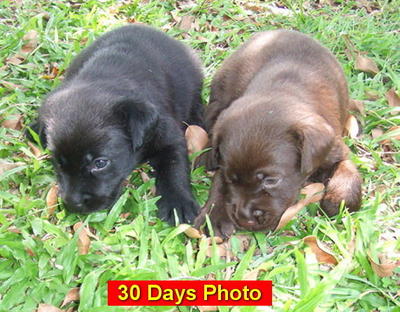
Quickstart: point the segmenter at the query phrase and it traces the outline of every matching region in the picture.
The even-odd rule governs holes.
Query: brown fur
[[[346,80],[339,64],[331,53],[310,37],[294,31],[278,30],[256,34],[224,62],[212,81],[210,102],[206,112],[206,123],[211,137],[212,151],[206,155],[208,169],[218,169],[213,184],[209,200],[196,221],[197,226],[204,224],[204,217],[208,212],[217,235],[229,236],[235,228],[257,231],[275,229],[283,212],[297,200],[300,189],[307,180],[322,181],[327,185],[327,191],[321,203],[323,208],[329,216],[336,214],[341,201],[345,200],[348,208],[352,211],[359,209],[361,193],[361,178],[353,163],[348,160],[348,150],[341,138],[348,115],[349,103]]]

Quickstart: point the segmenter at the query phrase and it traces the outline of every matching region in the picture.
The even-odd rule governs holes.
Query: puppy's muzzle
[[[83,193],[81,194],[66,194],[62,197],[68,211],[73,212],[83,213],[89,211],[89,206],[91,202],[93,196],[87,193]]]

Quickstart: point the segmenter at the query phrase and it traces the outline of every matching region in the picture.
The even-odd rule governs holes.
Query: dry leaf
[[[198,126],[194,125],[191,125],[187,127],[185,134],[186,141],[189,154],[192,154],[198,152],[202,150],[207,146],[208,140],[208,136],[206,131],[202,128]]]
[[[82,222],[77,222],[73,227],[75,233],[78,232],[78,239],[77,243],[78,247],[78,252],[80,255],[84,255],[88,253],[89,248],[91,242],[88,235],[89,230],[85,227],[84,226]]]
[[[0,82],[1,86],[2,84],[6,89],[13,90],[18,89],[22,90],[26,90],[24,88],[19,85],[9,82],[2,80]]]
[[[202,235],[200,231],[199,230],[192,227],[190,227],[183,232],[190,238],[198,239],[202,238]]]
[[[398,267],[400,266],[400,260],[399,260],[395,262],[390,262],[384,261],[383,256],[379,257],[380,259],[381,264],[377,264],[372,258],[368,252],[368,258],[372,268],[376,274],[380,277],[388,277],[393,275],[393,270]]]
[[[61,306],[62,307],[63,307],[69,303],[73,301],[78,301],[80,298],[79,291],[79,287],[75,287],[75,288],[70,289],[66,295]]]
[[[21,130],[23,125],[22,124],[23,117],[21,114],[17,114],[15,115],[11,115],[12,119],[8,119],[3,121],[1,125],[6,128],[17,130]]]
[[[353,115],[350,115],[346,122],[344,132],[346,133],[343,133],[351,138],[356,138],[359,132],[359,128],[357,120]]]
[[[177,25],[178,28],[186,32],[190,31],[192,29],[192,25],[195,20],[195,17],[193,16],[184,15],[186,16],[182,16],[182,17]]]
[[[28,54],[32,52],[38,45],[38,32],[34,30],[31,30],[25,34],[22,39],[27,42],[22,46],[21,51],[24,54]]]
[[[373,60],[367,57],[360,54],[359,53],[356,57],[355,62],[355,69],[358,70],[365,72],[370,73],[374,75],[378,73],[379,71],[379,69],[376,64]]]
[[[17,55],[15,55],[11,57],[6,59],[6,64],[18,65],[22,63],[25,59],[24,57]]]
[[[36,312],[64,312],[58,308],[53,306],[49,304],[39,304],[39,306]]]
[[[351,99],[349,103],[350,105],[350,110],[360,113],[361,115],[365,115],[365,113],[364,102],[360,100]]]
[[[386,92],[386,95],[385,95],[388,102],[389,106],[393,107],[397,107],[400,106],[400,98],[398,94],[396,92],[394,88],[392,88]]]
[[[38,158],[42,156],[42,154],[39,148],[34,145],[33,143],[29,142],[27,143],[31,150],[33,154],[36,158]]]
[[[58,185],[53,185],[48,192],[46,198],[46,203],[48,214],[49,215],[53,215],[55,211],[55,209],[58,204]]]
[[[218,307],[216,306],[197,306],[197,308],[198,308],[200,312],[207,312],[214,311],[218,311]]]
[[[395,134],[392,133],[392,135],[390,135],[390,137],[382,141],[381,144],[386,145],[390,144],[392,139],[399,140],[400,140],[400,134],[395,135]],[[400,129],[400,126],[394,126],[390,128],[389,128],[385,134],[388,134],[395,131]]]
[[[321,263],[325,263],[335,265],[338,263],[336,258],[335,257],[326,247],[322,246],[322,243],[317,240],[316,236],[308,236],[303,238],[303,240],[311,249],[316,256],[318,261]]]
[[[371,134],[373,139],[374,139],[384,134],[383,130],[379,128],[375,128],[371,130]]]
[[[225,242],[221,244],[217,244],[215,247],[216,252],[217,252],[219,257],[227,257],[231,258],[233,255],[230,249],[231,249],[230,246],[229,242]],[[211,257],[214,255],[214,248],[212,244],[210,244],[206,251],[206,256]]]
[[[145,183],[149,181],[150,179],[150,178],[147,173],[142,170],[139,170],[139,173],[143,182]],[[150,189],[150,193],[153,195],[156,195],[156,187],[153,185]]]
[[[213,241],[214,240],[216,244],[220,244],[223,243],[224,240],[221,237],[215,236],[211,237],[208,237],[204,238],[208,241],[208,245],[212,245]]]
[[[25,163],[21,162],[14,162],[16,163],[8,162],[6,161],[1,159],[0,162],[0,175],[7,171],[15,168],[18,167],[25,165]]]
[[[289,208],[284,212],[276,229],[277,230],[283,227],[302,209],[307,205],[311,203],[320,201],[323,196],[324,184],[320,183],[314,183],[308,185],[301,190],[301,194],[306,195],[306,197],[302,199],[297,203]]]

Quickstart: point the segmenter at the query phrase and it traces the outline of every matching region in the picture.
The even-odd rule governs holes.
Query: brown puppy
[[[358,210],[360,204],[361,190],[361,178],[355,166],[348,158],[348,149],[341,139],[348,116],[349,102],[346,80],[339,64],[331,53],[310,37],[295,31],[275,30],[256,34],[223,63],[222,67],[216,74],[212,82],[210,101],[206,114],[207,125],[211,138],[212,150],[207,156],[207,169],[217,169],[209,199],[195,223],[199,226],[204,223],[205,213],[209,213],[216,235],[228,237],[236,228],[255,231],[275,229],[283,212],[297,200],[300,189],[306,181],[320,181],[326,185],[326,192],[321,203],[322,207],[329,216],[336,214],[343,199],[350,211]]]

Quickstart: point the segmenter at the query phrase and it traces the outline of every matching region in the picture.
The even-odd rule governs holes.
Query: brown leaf
[[[80,290],[79,287],[75,287],[75,288],[70,289],[66,295],[61,306],[62,307],[63,307],[69,303],[73,301],[78,301],[80,299],[79,290]]]
[[[359,53],[356,57],[355,62],[355,69],[358,70],[365,72],[370,73],[374,75],[378,73],[379,71],[379,69],[376,64],[373,60],[367,57],[360,54]]]
[[[48,192],[46,198],[46,203],[48,214],[49,215],[53,215],[55,211],[55,209],[58,204],[58,185],[53,185]]]
[[[63,312],[63,311],[56,307],[52,305],[48,304],[39,304],[39,306],[36,312]]]
[[[218,311],[218,307],[216,306],[197,306],[197,308],[198,308],[200,312],[205,312]]]
[[[387,91],[385,95],[388,102],[389,106],[394,107],[399,107],[400,105],[400,98],[398,94],[396,92],[394,88],[391,88],[391,89]]]
[[[208,241],[208,245],[212,245],[213,240],[214,240],[216,244],[220,244],[223,243],[223,239],[222,238],[217,236],[212,236],[214,237],[208,237],[204,238]]]
[[[33,143],[29,142],[27,143],[31,150],[33,154],[36,158],[38,158],[42,156],[42,154],[39,148],[34,145]]]
[[[18,65],[22,63],[22,62],[26,59],[22,57],[17,55],[15,55],[6,59],[6,64]]]
[[[373,139],[374,139],[384,134],[383,130],[379,128],[375,128],[371,130],[371,135]]]
[[[335,265],[338,263],[336,258],[335,257],[326,247],[322,246],[322,243],[317,240],[316,236],[308,236],[303,238],[303,240],[311,249],[316,256],[318,261],[321,263],[325,263]]]
[[[139,170],[139,173],[143,182],[145,183],[149,181],[150,179],[149,175],[145,172],[143,170]],[[154,186],[153,185],[150,189],[150,193],[153,195],[156,195],[156,187]]]
[[[345,133],[343,133],[351,138],[356,138],[359,132],[359,128],[357,120],[353,115],[350,115],[346,122],[345,127]]]
[[[200,231],[199,230],[192,227],[190,227],[183,232],[190,238],[198,239],[202,238],[202,235]]]
[[[15,226],[10,226],[7,230],[10,232],[17,233],[15,234],[20,234],[21,232],[21,230]]]
[[[77,222],[73,227],[75,233],[78,232],[78,239],[77,243],[78,247],[78,252],[80,255],[84,255],[88,253],[89,248],[91,242],[88,235],[89,230],[84,226],[82,222]]]
[[[13,118],[5,120],[1,123],[2,127],[8,128],[16,130],[21,130],[23,125],[22,126],[23,116],[20,114],[17,114],[9,116]]]
[[[208,140],[208,136],[206,131],[202,128],[198,126],[194,125],[191,125],[187,127],[185,134],[186,141],[189,154],[192,154],[198,152],[202,150],[207,146]]]
[[[18,167],[25,165],[26,164],[22,162],[18,162],[12,163],[14,162],[8,162],[4,160],[1,159],[0,162],[0,175],[7,171],[15,168]]]
[[[381,264],[377,264],[372,258],[369,253],[367,253],[369,261],[374,272],[380,277],[388,277],[393,275],[393,273],[394,269],[400,266],[400,260],[399,260],[395,262],[390,262],[384,261],[383,257],[381,256],[379,257],[380,259]]]
[[[390,128],[389,128],[385,134],[389,134],[390,132],[391,134],[388,138],[382,141],[381,140],[381,144],[385,145],[390,144],[392,139],[399,140],[400,140],[400,134],[394,135],[396,134],[391,133],[392,132],[393,132],[400,129],[400,126],[394,126]]]
[[[365,115],[365,113],[364,102],[360,100],[351,99],[349,105],[350,103],[350,110],[360,113],[361,115]]]
[[[27,42],[22,46],[21,51],[24,54],[28,54],[32,52],[38,45],[38,32],[34,30],[30,30],[22,37],[22,39]]]
[[[182,17],[177,25],[178,28],[186,32],[190,31],[192,28],[192,23],[193,23],[195,19],[194,16],[184,15],[186,16],[182,16]]]
[[[218,244],[214,247],[217,249],[215,249],[219,257],[227,257],[231,258],[233,255],[231,251],[230,244],[227,242],[225,242],[221,244]],[[213,256],[214,252],[214,248],[212,244],[211,243],[206,252],[206,256],[211,257]]]
[[[13,90],[18,89],[22,90],[26,90],[22,86],[9,82],[2,80],[0,82],[1,86],[2,84],[6,89]]]
[[[295,215],[307,205],[311,203],[320,201],[323,196],[324,184],[320,183],[314,183],[308,185],[301,190],[301,194],[305,195],[305,198],[302,199],[294,205],[290,207],[284,212],[276,229],[277,230],[283,227],[291,220],[292,220]]]

